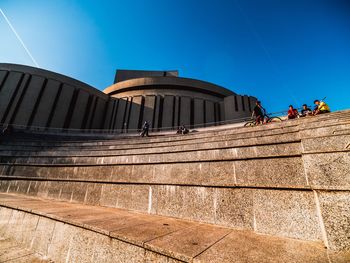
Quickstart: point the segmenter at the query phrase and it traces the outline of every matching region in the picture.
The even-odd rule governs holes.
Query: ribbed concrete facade
[[[9,64],[0,64],[0,122],[22,126],[48,127],[57,128],[82,129],[99,129],[103,128],[105,112],[106,107],[109,97],[105,94],[84,83],[62,75],[48,71],[25,66]]]
[[[151,126],[152,130],[173,129],[181,125],[186,125],[193,128],[206,126],[249,116],[257,99],[250,96],[242,96],[224,88],[204,81],[178,77],[178,71],[135,71],[123,70],[117,71],[114,84],[102,92],[86,84],[71,78],[52,72],[27,66],[10,64],[0,64],[0,123],[5,124],[13,124],[19,127],[33,127],[67,129],[105,129],[118,132],[135,132],[141,128],[143,122],[147,120]]]

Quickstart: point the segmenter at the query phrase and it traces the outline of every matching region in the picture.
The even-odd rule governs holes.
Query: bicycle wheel
[[[246,123],[245,122],[244,127],[252,127],[256,125],[255,122],[256,121],[251,121]]]
[[[281,118],[277,117],[271,117],[268,121],[268,123],[272,122],[276,123],[274,122],[280,122],[283,120]]]

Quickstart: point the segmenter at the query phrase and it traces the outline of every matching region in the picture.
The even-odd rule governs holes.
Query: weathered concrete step
[[[336,114],[329,114],[325,119],[325,116],[321,116],[310,118],[299,118],[301,119],[286,122],[255,127],[251,128],[252,127],[245,127],[232,129],[228,129],[223,126],[219,126],[214,130],[208,130],[207,132],[204,130],[199,133],[190,134],[185,137],[192,137],[194,138],[199,137],[206,136],[207,133],[213,135],[227,134],[239,132],[243,129],[247,132],[250,128],[252,131],[265,130],[267,126],[269,128],[281,128],[306,123],[311,123],[323,121],[326,122],[326,121],[335,122],[341,120],[345,120],[350,118],[350,116],[346,111]],[[162,141],[167,140],[172,140],[175,136],[168,135],[166,136],[158,136],[155,138],[143,138],[142,141],[157,142],[158,139]],[[130,137],[116,136],[121,143],[125,139],[124,141],[128,141],[135,140],[139,142],[141,140],[140,138]],[[87,138],[82,136],[82,140],[78,140],[77,143],[83,143]],[[71,139],[66,142],[71,143],[75,143]],[[101,136],[102,142],[106,139]],[[60,142],[64,141],[64,135]],[[335,116],[339,116],[336,119]],[[53,140],[54,143],[57,140]]]
[[[349,254],[345,252],[336,253],[326,249],[318,242],[303,241],[256,234],[251,231],[237,230],[210,225],[164,217],[140,214],[130,211],[73,204],[48,200],[1,194],[0,199],[1,204],[0,215],[0,232],[6,236],[11,236],[29,247],[32,243],[32,248],[58,262],[177,262],[181,261],[190,262],[262,262],[278,262],[282,257],[285,262],[315,262],[319,263],[340,262],[347,259]]]
[[[284,187],[309,188],[304,170],[303,161],[301,156],[295,156],[291,157],[280,157],[226,161],[204,162],[196,162],[156,163],[133,164],[117,165],[97,165],[75,166],[59,165],[54,166],[42,165],[25,165],[13,164],[0,166],[2,175],[29,177],[34,177],[46,179],[54,179],[89,180],[113,182],[140,183],[155,183],[189,185],[208,185],[235,186],[233,185]]]
[[[350,132],[350,122],[345,123],[341,123],[331,124],[327,126],[316,127],[311,129],[301,129],[295,126],[294,126],[287,130],[285,129],[273,129],[269,130],[269,133],[247,133],[232,135],[213,136],[197,139],[181,140],[175,139],[171,141],[167,141],[155,143],[123,144],[119,141],[113,141],[103,144],[97,143],[83,146],[85,144],[75,144],[63,145],[59,144],[55,145],[48,145],[44,146],[39,143],[32,143],[20,145],[14,144],[2,144],[0,147],[0,151],[5,152],[10,150],[19,152],[24,151],[36,151],[40,152],[44,151],[59,151],[63,152],[70,151],[74,151],[87,152],[99,150],[106,151],[123,151],[143,149],[144,150],[151,150],[154,148],[161,149],[159,148],[184,147],[190,147],[190,145],[208,144],[213,143],[215,148],[215,143],[229,142],[231,144],[237,141],[244,140],[245,144],[249,145],[263,141],[274,140],[271,138],[275,137],[276,142],[281,140],[284,141],[294,138],[306,138],[318,136],[324,136],[338,134],[345,134]]]
[[[307,153],[325,153],[329,152],[350,151],[350,129],[345,132],[332,135],[313,138],[306,138],[301,140],[302,149],[297,139],[290,135],[272,136],[243,140],[223,141],[220,142],[168,147],[125,150],[95,151],[67,151],[47,152],[43,151],[37,152],[30,152],[4,151],[0,152],[0,163],[46,164],[50,165],[59,164],[129,164],[152,163],[159,163],[193,161],[235,160],[240,159],[295,155]],[[299,137],[295,133],[294,137]]]
[[[4,180],[0,183],[7,188],[8,193],[26,194],[39,197],[91,205],[96,205],[128,209],[156,215],[168,216],[241,229],[253,230],[260,233],[306,240],[323,240],[331,249],[350,249],[350,244],[348,237],[350,226],[345,219],[349,217],[348,207],[350,195],[350,191],[324,191],[320,190],[314,191],[306,189],[268,188],[180,186],[170,185],[117,184],[51,181],[12,181],[10,186]]]
[[[171,152],[184,151],[196,149],[203,149],[224,148],[242,146],[249,146],[265,144],[291,142],[301,140],[312,140],[316,137],[321,137],[325,139],[324,137],[338,135],[344,135],[345,137],[350,134],[350,123],[348,124],[341,124],[324,127],[320,127],[309,130],[290,132],[287,133],[283,132],[264,136],[245,138],[229,138],[226,136],[223,138],[208,138],[207,140],[199,141],[191,141],[181,144],[164,143],[158,144],[147,145],[147,147],[140,147],[121,145],[123,146],[110,146],[80,147],[47,147],[17,146],[3,145],[0,149],[0,155],[19,156],[24,155],[41,156],[62,155],[79,156],[100,155],[101,157],[111,155],[117,155],[140,154],[166,152]]]
[[[0,235],[0,262],[19,263],[48,263],[53,262],[53,261],[46,259],[45,259],[39,254],[35,253],[32,251],[19,244],[14,240],[9,238],[5,238]]]
[[[133,139],[118,136],[117,142],[119,147],[123,145],[142,144],[143,147],[150,143],[166,142],[186,141],[204,138],[226,135],[236,135],[243,132],[244,133],[250,132],[251,134],[255,134],[256,137],[260,135],[256,133],[277,129],[284,128],[284,129],[293,128],[293,126],[300,125],[301,130],[307,128],[309,124],[314,125],[311,127],[323,126],[332,124],[340,124],[340,122],[349,121],[350,119],[350,114],[346,112],[337,114],[343,118],[335,119],[331,117],[324,118],[321,116],[311,119],[314,120],[305,122],[306,117],[300,119],[287,122],[283,125],[279,124],[272,124],[249,128],[223,129],[218,128],[218,131],[211,131],[192,134],[185,136],[158,136],[155,138],[136,138],[132,137]],[[58,143],[47,141],[43,145],[37,138],[35,141],[31,142],[27,140],[23,143],[28,146],[30,144],[37,147],[41,145],[44,146],[47,144],[50,146],[71,146],[75,144],[82,146],[107,145],[113,145],[115,140],[110,140],[110,138],[101,138],[102,141],[93,140],[93,142],[86,142],[87,137],[80,141],[75,141],[69,140],[66,144],[61,141]],[[3,144],[13,145],[5,140]],[[21,141],[16,141],[17,145]]]
[[[113,140],[105,142],[88,142],[88,141],[72,144],[74,143],[52,143],[43,141],[39,142],[25,142],[21,143],[21,141],[8,142],[4,141],[1,147],[8,146],[16,146],[47,147],[60,147],[71,148],[78,147],[82,148],[105,147],[111,147],[115,149],[143,148],[146,147],[157,147],[173,145],[180,145],[194,143],[199,143],[211,141],[224,140],[229,140],[249,138],[253,138],[271,135],[276,135],[290,132],[294,132],[298,131],[298,126],[292,126],[292,127],[281,129],[280,128],[276,129],[260,130],[262,131],[255,130],[248,133],[246,131],[234,134],[223,134],[214,136],[210,134],[201,134],[201,136],[197,138],[189,135],[181,136],[180,135],[169,138],[165,138],[161,140],[157,141],[152,141],[144,139],[139,138],[136,142],[131,140]]]
[[[287,144],[300,141],[298,133],[289,133],[287,134],[281,134],[249,138],[240,138],[228,140],[222,139],[204,141],[199,143],[198,142],[178,145],[164,144],[162,146],[152,145],[145,147],[137,148],[139,147],[121,147],[121,148],[112,146],[106,147],[83,148],[73,147],[58,147],[38,148],[19,146],[9,146],[5,149],[0,150],[0,156],[48,156],[101,156],[99,157],[108,156],[139,155],[178,152],[186,151],[205,150],[224,149],[236,147],[249,147],[280,144],[285,143]]]
[[[177,153],[193,151],[217,150],[221,150],[246,147],[263,147],[269,145],[273,146],[279,144],[299,143],[301,141],[294,135],[287,136],[283,135],[284,136],[265,137],[250,139],[210,142],[198,144],[190,144],[178,146],[151,147],[147,148],[114,150],[116,149],[103,150],[96,148],[92,150],[79,150],[75,149],[71,150],[64,149],[52,150],[42,150],[38,151],[37,149],[33,150],[23,149],[20,151],[14,149],[4,150],[0,150],[0,156],[21,157],[74,157],[78,156],[91,157],[124,156],[169,153]]]
[[[39,155],[17,156],[6,156],[4,155],[0,156],[0,163],[33,164],[37,164],[56,165],[54,164],[65,165],[94,164],[119,164],[124,165],[139,164],[157,164],[164,163],[212,161],[249,159],[285,156],[293,156],[301,154],[300,142],[290,142],[292,143],[274,144],[263,145],[248,147],[240,147],[230,148],[230,147],[201,150],[194,148],[186,151],[182,150],[170,152],[143,153],[139,153],[135,155],[89,156],[43,156]]]
[[[214,148],[221,145],[228,146],[238,146],[273,143],[294,141],[299,139],[298,132],[297,130],[287,132],[280,130],[275,130],[274,132],[268,135],[254,136],[248,136],[248,135],[233,137],[229,136],[213,137],[197,140],[166,142],[149,144],[131,145],[108,145],[83,147],[75,146],[58,146],[60,147],[52,146],[48,146],[16,145],[1,145],[0,152],[8,151],[9,150],[22,152],[20,151],[52,152],[59,151],[63,152],[76,151],[86,152],[93,151],[104,151],[117,152],[141,150],[147,151],[167,149],[171,149],[173,147],[181,148],[182,147],[187,148],[200,147],[203,143],[207,147]]]
[[[333,128],[326,133],[325,128],[314,129],[313,133],[314,137],[301,136],[297,133],[291,133],[271,136],[267,136],[243,139],[227,140],[219,140],[211,142],[207,142],[181,145],[175,146],[151,147],[136,149],[99,149],[103,147],[97,147],[89,150],[83,148],[79,150],[73,148],[72,150],[64,148],[64,150],[60,148],[56,149],[49,148],[49,150],[33,148],[29,149],[25,147],[8,147],[8,150],[4,149],[0,150],[0,156],[6,156],[15,158],[22,157],[80,157],[106,157],[129,156],[144,155],[166,153],[175,153],[190,152],[208,150],[226,150],[235,147],[248,147],[253,149],[255,147],[262,147],[266,146],[272,149],[278,144],[284,143],[286,145],[302,141],[303,148],[303,152],[312,153],[318,153],[345,150],[345,151],[350,149],[348,142],[350,142],[350,124],[345,127],[340,125]],[[7,162],[5,157],[2,162]],[[6,159],[10,161],[12,159]]]
[[[246,159],[239,159],[228,161],[195,162],[159,163],[130,164],[116,165],[43,165],[17,164],[0,164],[0,175],[14,177],[33,178],[50,180],[59,179],[124,183],[192,185],[223,186],[238,186],[257,187],[262,186],[273,187],[327,189],[350,190],[350,151],[305,154],[299,156]],[[306,151],[311,147],[318,147],[313,144],[305,144]],[[328,147],[327,143],[324,147]]]

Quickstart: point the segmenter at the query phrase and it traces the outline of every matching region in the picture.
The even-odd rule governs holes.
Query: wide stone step
[[[141,214],[125,210],[75,204],[44,199],[38,199],[15,195],[0,194],[0,231],[1,235],[14,238],[24,245],[50,258],[56,262],[185,262],[263,262],[278,262],[282,259],[286,262],[343,262],[349,257],[349,253],[343,252],[334,252],[324,248],[321,242],[304,241],[259,234],[249,231],[239,230],[166,217]]]
[[[149,142],[142,140],[137,144],[129,142],[125,143],[121,140],[113,140],[97,143],[83,142],[75,144],[70,143],[68,144],[61,143],[51,144],[47,142],[43,143],[33,142],[22,143],[18,142],[9,142],[3,141],[0,147],[0,152],[12,151],[16,151],[20,152],[25,151],[46,151],[50,152],[59,151],[78,151],[82,152],[99,151],[119,151],[136,150],[140,149],[147,150],[154,148],[179,147],[183,146],[213,143],[226,141],[243,140],[252,141],[259,141],[260,138],[266,138],[276,136],[283,138],[293,137],[295,133],[300,132],[300,137],[321,136],[342,133],[349,129],[350,121],[342,122],[324,124],[319,127],[305,128],[296,126],[292,126],[287,129],[270,129],[261,131],[247,132],[228,135],[221,135],[197,138],[192,138],[184,136],[179,136],[159,142]],[[278,141],[279,137],[276,137],[276,141]],[[189,139],[182,139],[185,137]]]
[[[33,177],[48,179],[55,179],[82,180],[135,183],[148,183],[212,185],[234,185],[247,184],[253,186],[263,185],[268,186],[275,186],[306,187],[306,178],[304,172],[303,161],[301,155],[281,157],[226,160],[203,162],[186,160],[182,161],[157,163],[147,162],[135,164],[122,164],[112,165],[108,164],[100,165],[76,165],[58,164],[54,165],[14,164],[4,164],[0,166],[2,168],[1,175],[6,175],[11,177],[20,176],[28,178]]]
[[[72,151],[32,152],[4,151],[0,152],[0,163],[35,164],[95,164],[126,164],[159,163],[178,162],[230,160],[254,158],[261,158],[279,156],[294,156],[303,153],[321,153],[339,151],[349,151],[350,133],[350,129],[338,127],[337,132],[330,135],[306,138],[301,139],[303,148],[304,149],[300,149],[299,134],[293,134],[278,136],[236,140],[211,143],[204,143],[199,145],[193,144],[169,147],[124,150],[104,151],[92,151],[88,152],[82,151]],[[324,134],[324,131],[319,132]]]
[[[122,144],[125,142],[128,143],[150,142],[150,143],[166,141],[170,141],[176,138],[183,138],[187,140],[190,138],[200,138],[208,135],[215,136],[239,133],[243,131],[248,132],[253,131],[257,131],[275,128],[287,128],[296,125],[308,126],[312,125],[316,125],[321,122],[324,124],[329,123],[350,120],[350,112],[344,111],[339,113],[336,115],[327,117],[321,116],[309,118],[302,118],[285,122],[272,124],[249,128],[245,127],[244,128],[230,127],[230,125],[219,126],[214,128],[200,130],[200,133],[193,133],[186,136],[178,136],[166,134],[158,136],[159,133],[154,133],[155,136],[148,138],[137,138],[136,136],[120,135],[116,136],[106,135],[101,135],[94,137],[81,135],[79,140],[77,135],[71,135],[71,139],[67,134],[62,133],[61,135],[47,135],[46,133],[38,134],[32,131],[32,139],[30,134],[23,134],[13,139],[18,143],[21,142],[27,143],[31,141],[35,144],[42,142],[44,138],[46,143],[52,144],[53,143],[66,143],[71,145],[84,143],[88,140],[90,144],[99,144],[103,145],[109,141],[113,141],[113,137]],[[11,142],[11,136],[7,139]]]
[[[266,130],[266,127],[270,128],[287,128],[294,125],[305,124],[305,125],[318,123],[321,122],[327,123],[336,122],[342,120],[349,120],[350,116],[350,112],[346,111],[342,112],[334,113],[326,115],[321,115],[316,117],[308,118],[302,118],[295,120],[279,123],[273,123],[268,125],[264,125],[256,127],[228,128],[227,129],[225,125],[216,127],[215,130],[211,129],[207,131],[205,129],[198,133],[193,133],[186,136],[186,140],[190,137],[195,138],[200,138],[209,134],[215,136],[225,134],[233,134],[238,133],[242,131],[248,132],[253,131]],[[127,136],[116,136],[117,140],[123,143],[123,141],[130,143],[136,143],[140,142],[140,140],[148,142],[155,142],[162,141],[173,140],[173,137],[180,137],[176,136],[167,134],[166,136],[159,136],[148,138],[141,138],[143,139]],[[104,144],[106,140],[110,139],[110,136],[106,136],[100,135],[101,140],[102,141],[98,142],[98,137],[94,138],[81,136],[81,140],[75,141],[70,138],[69,140],[66,140],[68,144],[72,144],[76,143],[79,144],[84,143],[87,139],[93,143],[93,144],[97,143]],[[55,139],[50,142],[50,140],[44,140],[49,143],[53,142],[54,143],[58,141],[63,144],[66,138],[68,138],[64,133],[60,140],[59,137]],[[39,136],[36,136],[36,140],[33,143],[42,141]],[[74,138],[77,138],[76,134],[71,136]],[[51,138],[55,138],[54,135],[48,137]],[[48,136],[44,134],[43,137]]]
[[[226,149],[232,147],[244,147],[257,145],[283,143],[297,141],[303,139],[312,139],[316,137],[322,137],[338,135],[346,135],[350,134],[350,121],[349,123],[326,126],[310,129],[299,130],[287,132],[282,132],[264,136],[242,138],[238,136],[233,138],[226,136],[222,138],[218,137],[209,138],[202,141],[190,141],[186,143],[178,144],[167,143],[146,145],[147,147],[136,148],[132,145],[112,146],[80,147],[43,147],[2,145],[0,148],[0,156],[58,156],[100,156],[98,157],[111,156],[136,155],[152,153],[162,153],[211,149]]]
[[[292,132],[290,133],[285,133],[265,136],[246,138],[224,138],[210,139],[206,141],[196,142],[191,141],[185,144],[173,144],[171,143],[159,145],[147,145],[147,147],[140,147],[140,148],[132,146],[127,147],[107,146],[83,148],[75,147],[53,147],[41,148],[21,146],[13,146],[1,147],[0,152],[0,156],[29,156],[27,155],[36,156],[100,156],[127,155],[134,154],[138,155],[143,154],[150,154],[186,151],[205,150],[238,147],[244,147],[260,145],[288,143],[298,141],[300,141],[298,132]]]
[[[2,179],[0,188],[2,192],[13,193],[71,202],[78,202],[82,204],[114,207],[128,209],[156,215],[169,216],[242,229],[253,230],[260,233],[307,240],[323,240],[333,249],[350,249],[350,243],[347,238],[350,230],[346,220],[348,213],[348,206],[350,191],[339,191],[284,188],[252,187],[214,187],[144,184],[122,184],[52,181],[20,180],[6,181]]]
[[[105,147],[111,147],[115,149],[141,148],[148,147],[157,147],[173,145],[182,145],[192,143],[199,143],[211,141],[237,139],[252,138],[271,135],[280,134],[297,131],[297,126],[293,126],[282,129],[272,129],[254,130],[250,132],[244,131],[238,132],[234,134],[218,134],[216,135],[204,133],[197,136],[186,135],[182,136],[180,135],[162,138],[162,140],[155,141],[147,138],[140,138],[134,141],[118,139],[119,140],[112,140],[100,142],[91,142],[87,141],[74,143],[38,141],[29,141],[25,142],[17,140],[12,141],[10,140],[2,142],[2,147],[7,146],[26,146],[46,148],[49,147],[59,147],[72,148],[77,147],[82,148]]]
[[[78,164],[119,164],[123,165],[138,164],[158,164],[162,163],[210,161],[231,160],[285,156],[290,156],[301,155],[300,142],[291,142],[287,143],[274,143],[248,147],[247,146],[239,147],[228,147],[229,143],[221,143],[221,148],[218,148],[218,145],[212,145],[206,149],[201,150],[195,147],[193,147],[187,150],[179,149],[173,149],[170,152],[156,149],[154,153],[141,153],[143,152],[132,154],[128,153],[112,155],[92,156],[57,156],[31,155],[30,152],[27,156],[23,155],[16,156],[6,155],[0,156],[0,163],[34,164],[58,164],[63,165]]]

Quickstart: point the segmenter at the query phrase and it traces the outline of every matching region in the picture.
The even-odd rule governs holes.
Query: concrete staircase
[[[40,218],[49,225],[62,224],[82,235],[84,229],[97,240],[103,236],[126,246],[131,255],[143,255],[134,262],[145,262],[154,256],[161,262],[176,260],[190,262],[306,262],[339,262],[348,262],[350,256],[350,111],[342,111],[328,114],[254,127],[230,128],[224,126],[183,136],[154,136],[149,138],[97,136],[70,136],[27,134],[16,134],[2,139],[0,150],[1,191],[0,200],[4,217],[0,225],[8,229],[9,224],[23,225],[26,213],[39,218],[27,221],[30,225]],[[111,229],[86,223],[84,217],[94,215],[91,220],[101,220],[94,210],[103,215],[112,209],[115,214],[133,213],[130,217],[136,220],[128,230],[113,236]],[[61,235],[61,240],[53,244],[48,238],[39,252],[59,262],[67,261],[78,262],[68,255],[69,248],[52,254],[54,246],[67,238]],[[152,240],[137,240],[138,234],[144,231],[153,233],[160,227],[162,220],[175,220],[181,227],[152,236]],[[59,214],[61,207],[72,206],[68,211],[77,211],[75,221]],[[121,255],[109,262],[133,262],[118,250],[114,255]],[[137,218],[148,221],[149,230],[137,230]],[[17,237],[18,233],[6,230],[0,233],[9,237]],[[96,253],[85,257],[84,261],[96,262]],[[21,243],[33,248],[33,239],[28,238]],[[61,232],[50,229],[51,240]],[[45,210],[45,206],[58,208],[53,212]],[[85,249],[91,248],[91,244],[82,242]],[[113,218],[103,225],[113,225]]]

